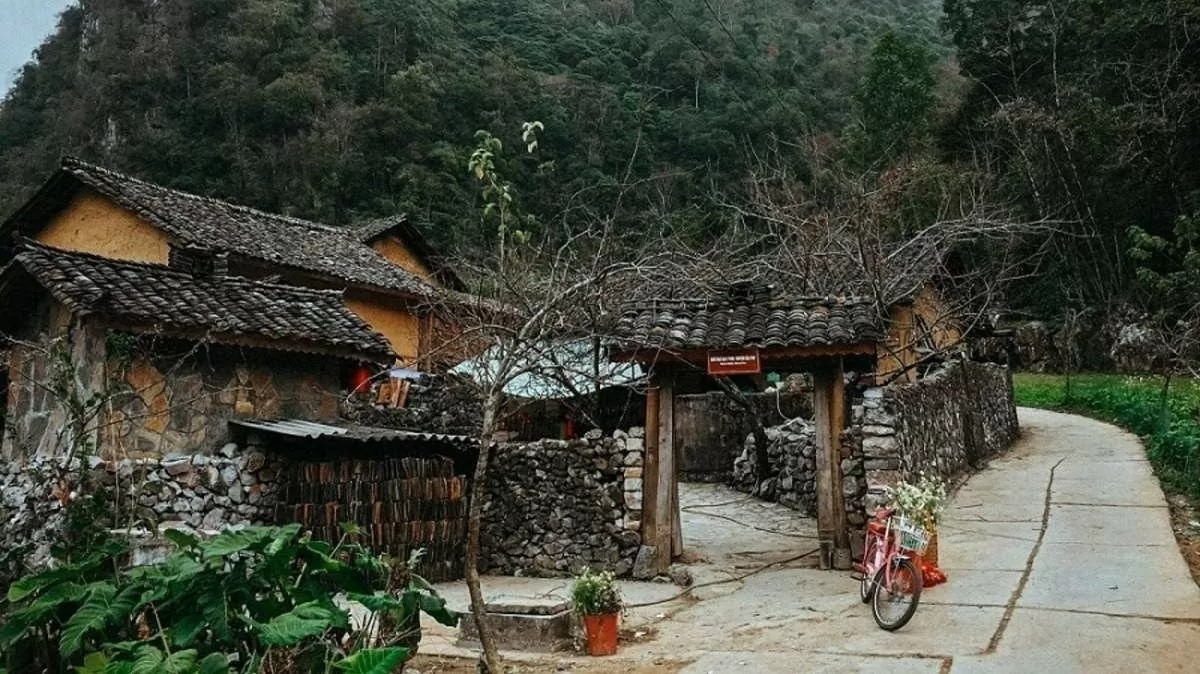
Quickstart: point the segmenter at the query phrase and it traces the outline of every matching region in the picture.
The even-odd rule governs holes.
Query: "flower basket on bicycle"
[[[918,556],[924,554],[929,544],[931,533],[914,521],[901,515],[894,518],[894,527],[899,540],[899,547],[903,550],[911,552]]]
[[[908,547],[916,557],[914,561],[922,573],[924,586],[928,587],[945,582],[946,576],[938,567],[937,525],[947,500],[946,486],[941,479],[921,473],[915,482],[902,481],[889,488],[888,492],[896,511],[907,521],[925,531],[925,537],[919,549],[912,547]]]

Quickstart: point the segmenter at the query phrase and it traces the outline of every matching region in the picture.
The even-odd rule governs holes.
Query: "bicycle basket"
[[[920,555],[924,553],[929,543],[931,533],[911,519],[900,516],[895,518],[893,525],[897,534],[900,548]]]

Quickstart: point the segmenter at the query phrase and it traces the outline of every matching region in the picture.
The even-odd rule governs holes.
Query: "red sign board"
[[[748,348],[730,350],[708,351],[707,366],[708,374],[716,376],[752,374],[757,374],[761,372],[761,363],[758,348]]]

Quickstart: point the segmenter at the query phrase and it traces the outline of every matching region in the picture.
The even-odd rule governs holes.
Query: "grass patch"
[[[1169,382],[1162,376],[1133,377],[1117,375],[1087,374],[1073,376],[1020,373],[1013,376],[1017,405],[1078,413],[1114,423],[1142,437],[1146,445],[1148,457],[1163,484],[1172,490],[1200,499],[1200,381],[1173,377]]]

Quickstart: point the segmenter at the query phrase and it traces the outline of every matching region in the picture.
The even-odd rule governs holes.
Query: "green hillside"
[[[939,40],[940,3],[933,0],[848,1],[716,0],[277,0],[85,0],[64,13],[57,33],[46,41],[0,108],[0,211],[9,212],[50,171],[61,154],[72,153],[180,188],[332,223],[408,211],[442,244],[469,243],[481,236],[475,190],[465,169],[476,129],[487,129],[515,146],[522,120],[544,121],[540,159],[503,167],[515,180],[527,211],[567,221],[610,214],[623,184],[619,221],[631,228],[667,223],[676,231],[711,233],[728,225],[726,212],[712,207],[713,199],[739,198],[754,152],[823,133],[839,135],[852,118],[852,95],[871,45],[885,28],[949,54]]]

